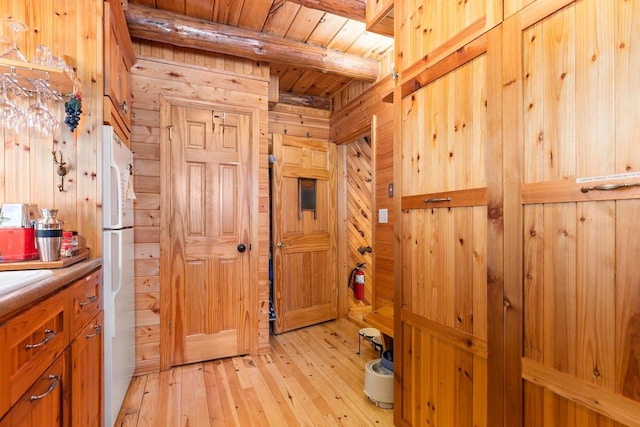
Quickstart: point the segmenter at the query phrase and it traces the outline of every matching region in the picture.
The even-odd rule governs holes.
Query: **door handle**
[[[289,245],[284,244],[281,242],[277,242],[276,246],[279,248],[281,248],[281,249],[286,247]]]
[[[246,251],[246,246],[243,244],[239,244],[237,247],[238,252],[243,253]]]

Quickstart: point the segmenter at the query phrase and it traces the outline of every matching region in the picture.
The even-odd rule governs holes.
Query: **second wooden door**
[[[337,269],[335,171],[336,155],[336,146],[326,141],[274,135],[273,152],[276,159],[273,170],[273,194],[274,290],[276,315],[275,332],[279,333],[333,319],[337,317]]]

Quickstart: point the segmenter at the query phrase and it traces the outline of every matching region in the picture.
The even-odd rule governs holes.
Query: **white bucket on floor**
[[[373,359],[366,364],[365,369],[365,377],[364,392],[370,400],[374,402],[378,406],[385,409],[393,408],[393,372],[383,366],[382,365],[380,359]]]

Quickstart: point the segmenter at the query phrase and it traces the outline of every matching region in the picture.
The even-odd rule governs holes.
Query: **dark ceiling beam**
[[[130,2],[125,13],[129,30],[132,37],[172,44],[177,46],[193,48],[266,62],[274,62],[316,70],[325,73],[331,73],[361,80],[373,81],[378,77],[379,65],[377,61],[358,56],[273,36],[241,28],[216,23],[143,6]]]
[[[365,2],[360,0],[287,0],[289,1],[309,8],[323,11],[343,17],[363,22],[365,22]]]

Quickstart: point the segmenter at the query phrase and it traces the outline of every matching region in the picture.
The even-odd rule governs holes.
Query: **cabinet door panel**
[[[100,312],[95,318],[90,321],[71,344],[72,381],[71,396],[71,426],[99,426],[103,418],[102,406],[103,396],[102,378],[103,342],[103,312]]]
[[[502,312],[502,227],[501,210],[502,150],[495,123],[499,123],[501,110],[498,52],[501,48],[501,33],[499,28],[486,35],[485,51],[468,59],[449,57],[436,66],[449,70],[432,78],[427,71],[419,78],[422,87],[401,100],[402,120],[402,285],[401,324],[403,333],[398,337],[397,373],[400,377],[396,424],[417,425],[500,425],[502,413],[502,319],[493,317],[497,311]]]
[[[640,296],[637,285],[637,267],[630,260],[639,258],[637,214],[640,203],[640,189],[624,185],[640,183],[640,158],[635,127],[640,107],[637,72],[640,62],[640,50],[634,42],[640,38],[640,8],[638,2],[621,0],[608,1],[580,0],[565,6],[567,2],[557,2],[557,12],[533,5],[506,21],[505,39],[514,41],[504,58],[521,58],[514,75],[505,77],[505,81],[516,82],[507,88],[507,93],[517,100],[513,109],[506,111],[505,122],[514,123],[512,140],[522,143],[505,145],[507,157],[521,160],[521,172],[512,164],[514,172],[521,175],[520,189],[524,206],[521,234],[512,238],[523,242],[523,268],[519,289],[509,289],[511,296],[522,295],[524,335],[522,375],[525,380],[524,418],[527,425],[535,425],[535,420],[554,421],[566,426],[637,425],[640,411],[638,340],[640,333]],[[527,196],[533,188],[537,194],[535,200]]]
[[[64,426],[68,425],[69,412],[67,399],[69,383],[69,375],[67,367],[67,353],[65,352],[40,376],[5,416],[0,423],[0,427],[45,427]]]

